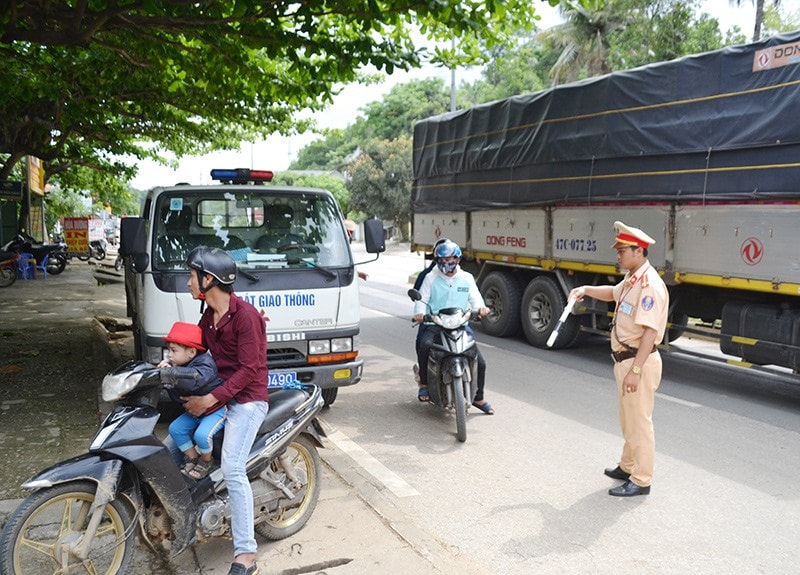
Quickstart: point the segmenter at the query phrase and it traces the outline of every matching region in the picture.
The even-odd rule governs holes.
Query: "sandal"
[[[482,403],[474,402],[471,405],[475,407],[480,410],[484,413],[488,415],[494,415],[494,411],[490,403],[484,400]]]
[[[187,473],[188,476],[196,480],[200,480],[204,478],[208,475],[211,470],[213,466],[213,461],[207,461],[199,459],[191,469]]]
[[[428,393],[428,388],[426,387],[421,386],[418,390],[418,400],[421,402],[430,402],[430,397]]]
[[[197,463],[199,458],[186,458],[184,462],[180,468],[181,473],[188,475],[188,474]]]

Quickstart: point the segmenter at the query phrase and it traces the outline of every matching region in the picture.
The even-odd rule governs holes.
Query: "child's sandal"
[[[189,473],[194,467],[198,463],[199,458],[187,458],[183,464],[180,469],[181,473],[186,474],[184,475],[189,475]]]
[[[199,459],[191,469],[187,473],[188,476],[196,480],[200,480],[206,477],[212,469],[213,465],[213,461],[206,461]]]

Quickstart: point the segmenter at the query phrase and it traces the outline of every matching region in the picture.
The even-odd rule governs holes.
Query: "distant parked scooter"
[[[103,238],[90,241],[89,250],[88,254],[85,252],[81,253],[77,256],[80,261],[87,261],[91,258],[95,258],[96,260],[101,261],[105,259],[107,254],[107,241]]]

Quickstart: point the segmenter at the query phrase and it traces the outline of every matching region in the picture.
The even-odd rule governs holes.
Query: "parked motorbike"
[[[89,246],[89,253],[82,252],[77,255],[78,259],[82,261],[87,261],[92,257],[100,261],[105,260],[107,253],[107,241],[103,238],[95,240],[91,240]]]
[[[475,340],[466,327],[471,319],[479,319],[479,311],[464,310],[459,308],[443,308],[436,314],[424,314],[423,323],[434,323],[426,329],[435,330],[427,366],[420,366],[420,369],[427,369],[427,379],[430,402],[443,409],[454,410],[456,419],[457,441],[465,442],[467,437],[466,422],[466,414],[475,396],[477,379],[477,348]],[[414,302],[422,299],[418,290],[410,289],[407,294]]]
[[[22,502],[10,516],[0,537],[0,572],[10,575],[70,574],[83,573],[111,575],[127,573],[134,548],[133,533],[137,528],[142,542],[176,555],[195,542],[218,536],[230,536],[230,505],[221,470],[217,467],[206,478],[197,481],[182,474],[169,448],[153,434],[160,415],[156,408],[163,386],[160,370],[144,362],[130,361],[105,377],[103,384],[103,400],[119,401],[95,434],[87,453],[62,462],[37,474],[22,487],[36,490]],[[311,516],[319,496],[321,467],[317,447],[322,447],[317,415],[324,404],[319,387],[297,383],[291,388],[270,388],[270,410],[258,433],[248,459],[247,472],[253,492],[256,533],[270,540],[284,539],[300,530]],[[215,440],[214,458],[218,465],[222,430]]]
[[[48,257],[46,269],[48,274],[57,275],[63,272],[67,263],[68,257],[66,244],[62,242],[48,243],[42,243],[38,242],[32,237],[23,232],[18,232],[16,236],[2,248],[5,251],[12,251],[18,253],[30,253],[39,262],[43,261],[46,254]]]
[[[16,281],[18,273],[18,265],[19,253],[7,251],[2,251],[0,254],[0,287],[7,287],[11,285]]]

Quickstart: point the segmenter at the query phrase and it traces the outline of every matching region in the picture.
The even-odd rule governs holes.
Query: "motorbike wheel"
[[[53,275],[57,275],[63,272],[66,266],[67,262],[66,256],[62,254],[58,253],[59,254],[53,253],[48,257],[47,266],[47,273]]]
[[[114,263],[114,267],[115,271],[119,271],[122,269],[124,262],[123,258],[121,255],[117,255]]]
[[[88,254],[83,253],[76,256],[81,261],[88,261],[90,258],[92,254]]]
[[[99,575],[111,575],[127,573],[134,549],[134,543],[131,536],[135,528],[133,513],[123,501],[115,500],[106,505],[102,519],[95,533],[87,558],[83,561],[73,555],[63,556],[64,550],[75,545],[85,536],[97,485],[87,480],[59,485],[37,491],[24,500],[10,516],[0,538],[0,572],[10,575],[40,575],[46,573],[63,573],[62,566],[67,561],[69,574],[89,573]]]
[[[97,247],[94,251],[92,255],[99,261],[105,260],[106,256],[106,250],[101,247]]]
[[[16,266],[12,265],[0,267],[0,287],[7,287],[11,285],[16,281],[17,277],[17,271]]]
[[[461,442],[465,442],[467,438],[466,419],[466,415],[467,405],[463,385],[462,377],[455,377],[453,383],[453,392],[455,396],[455,410],[457,430],[457,439]]]
[[[298,532],[306,523],[315,509],[319,495],[321,463],[315,445],[307,438],[300,435],[287,448],[290,462],[297,481],[291,482],[276,457],[270,464],[272,472],[298,497],[299,501],[280,500],[279,507],[266,522],[256,525],[254,530],[264,538],[271,540],[281,540]],[[266,489],[275,489],[270,482],[266,482]],[[255,481],[265,482],[260,476]],[[258,487],[254,487],[254,492],[258,491]]]

